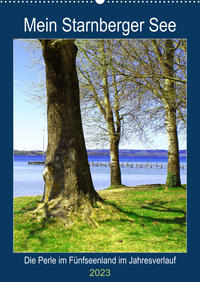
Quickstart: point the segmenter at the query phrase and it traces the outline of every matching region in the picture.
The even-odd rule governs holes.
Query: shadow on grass
[[[46,203],[44,206],[45,214],[45,216],[40,223],[37,223],[33,224],[32,228],[29,231],[29,235],[27,236],[27,240],[33,238],[37,233],[37,239],[41,242],[39,243],[44,244],[45,241],[43,237],[42,239],[41,232],[48,228],[49,224],[53,223],[49,221],[49,214],[48,209]]]
[[[177,224],[181,226],[184,226],[186,223],[186,213],[184,210],[177,208],[170,208],[165,206],[168,202],[169,201],[163,202],[165,201],[154,201],[144,206],[139,207],[141,208],[139,209],[144,209],[156,212],[158,212],[159,217],[154,217],[146,215],[139,214],[133,211],[128,211],[124,209],[113,203],[109,203],[112,205],[120,212],[125,214],[126,216],[131,218],[134,219],[142,219],[147,222],[155,222],[170,224]],[[182,214],[182,217],[178,216],[173,218],[168,218],[160,217],[161,214],[166,212],[171,213],[178,213]],[[140,224],[143,225],[143,223]]]
[[[44,205],[45,217],[39,222],[31,222],[31,219],[27,227],[26,228],[27,233],[26,238],[21,244],[21,248],[25,251],[26,250],[28,250],[28,243],[32,240],[36,239],[40,242],[38,243],[43,245],[47,242],[45,242],[45,238],[44,238],[41,236],[42,232],[48,229],[49,225],[54,223],[54,221],[52,219],[50,222],[49,218],[49,214],[48,210],[47,205]],[[30,212],[35,210],[37,206],[35,205],[30,206],[30,202],[28,205],[17,212],[15,213],[19,215],[21,214],[25,214],[26,212]],[[36,204],[40,202],[39,199],[36,203]]]
[[[35,210],[38,204],[41,203],[41,200],[34,200],[30,202],[26,204],[27,205],[15,212],[13,213],[16,215],[25,214],[23,213],[29,212]]]

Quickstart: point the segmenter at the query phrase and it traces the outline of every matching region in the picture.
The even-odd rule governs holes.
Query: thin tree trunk
[[[119,142],[117,141],[112,141],[111,139],[110,144],[110,153],[111,171],[111,175],[110,173],[111,181],[111,185],[121,185],[121,173],[119,159],[119,150],[118,145],[119,147]]]
[[[180,177],[179,156],[178,136],[177,132],[176,113],[176,91],[173,79],[170,79],[174,77],[174,48],[172,39],[167,39],[165,42],[165,54],[164,71],[164,75],[170,78],[165,80],[164,88],[165,94],[164,100],[165,106],[166,129],[168,138],[168,161],[167,178],[166,185],[172,187],[176,187],[181,185]]]
[[[111,185],[121,185],[121,172],[119,162],[119,154],[118,150],[119,144],[120,135],[119,137],[120,132],[116,133],[114,121],[113,112],[111,104],[110,97],[108,81],[108,63],[106,58],[106,54],[104,48],[105,41],[101,39],[100,44],[101,48],[102,72],[103,94],[104,94],[105,114],[106,123],[107,123],[108,132],[110,147],[111,170],[111,175],[110,177],[111,181]]]
[[[179,187],[181,186],[180,175],[179,154],[178,137],[177,133],[176,120],[176,111],[174,110],[170,110],[166,112],[166,126],[168,141],[168,159],[167,174],[167,178],[166,185],[169,187]]]
[[[44,195],[44,203],[49,203],[48,208],[53,200],[54,206],[48,209],[48,214],[60,217],[66,217],[69,211],[75,210],[86,202],[93,203],[98,199],[98,195],[94,189],[90,173],[82,128],[79,99],[79,87],[76,69],[76,58],[77,48],[72,40],[41,40],[46,69],[47,105],[48,139],[48,146],[45,167],[43,175],[45,180]]]

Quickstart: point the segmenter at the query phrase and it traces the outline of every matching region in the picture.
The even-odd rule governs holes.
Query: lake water
[[[14,156],[14,197],[27,196],[39,195],[43,194],[44,183],[42,175],[44,165],[28,165],[28,161],[42,161],[42,156]],[[123,167],[125,168],[121,168],[122,179],[122,183],[128,186],[132,186],[144,184],[164,184],[166,181],[166,177],[167,169],[165,168],[131,168]],[[94,186],[97,191],[107,188],[110,184],[110,167],[96,167],[94,166],[90,168]],[[130,163],[158,163],[167,164],[167,157],[150,157],[142,156],[140,157],[121,157],[119,162]],[[184,157],[179,160],[185,167],[185,169],[181,169],[181,180],[182,184],[186,184],[186,158]],[[109,158],[104,156],[89,156],[89,162],[109,162]]]

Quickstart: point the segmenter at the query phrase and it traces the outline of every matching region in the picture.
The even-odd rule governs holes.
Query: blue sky
[[[28,101],[31,97],[31,89],[29,83],[33,80],[37,81],[37,73],[32,68],[28,67],[29,63],[29,56],[27,52],[23,49],[20,42],[15,40],[14,45],[14,149],[25,150],[38,149],[42,149],[43,145],[43,129],[45,129],[45,138],[46,139],[46,120],[45,116],[40,109],[36,103],[31,103]],[[45,140],[45,145],[48,142]]]
[[[34,102],[30,102],[31,94],[32,90],[30,86],[30,82],[33,81],[38,82],[38,73],[36,69],[30,67],[30,54],[22,48],[22,43],[15,39],[13,43],[14,59],[14,94],[13,92],[14,100],[14,149],[21,150],[42,150],[43,146],[43,133],[44,131],[45,146],[45,150],[47,145],[47,132],[46,117],[40,106]],[[142,144],[138,142],[133,142],[131,141],[120,146],[120,148],[135,149],[167,149],[167,138],[165,134],[158,134],[152,137],[153,144]],[[179,145],[180,149],[186,149],[186,143],[185,138],[179,138]],[[91,147],[87,149],[95,149]]]

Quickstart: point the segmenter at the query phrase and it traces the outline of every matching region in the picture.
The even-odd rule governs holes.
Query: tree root
[[[101,223],[106,221],[113,220],[125,220],[134,221],[128,217],[116,207],[101,200],[97,201],[93,204],[85,198],[84,202],[82,199],[81,205],[74,204],[73,199],[69,200],[61,198],[57,198],[46,203],[44,202],[39,204],[37,208],[32,213],[33,216],[38,222],[49,221],[59,222],[63,224],[68,228],[75,224],[87,224],[93,227],[99,227]]]

